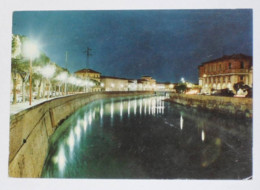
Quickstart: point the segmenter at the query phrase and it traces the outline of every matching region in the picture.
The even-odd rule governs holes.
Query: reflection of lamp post
[[[39,53],[38,49],[36,45],[36,44],[33,43],[29,41],[27,41],[24,45],[24,52],[23,52],[25,57],[29,58],[30,62],[30,69],[29,67],[30,78],[29,83],[30,81],[30,85],[29,92],[30,90],[29,97],[29,105],[31,105],[32,97],[32,64],[33,58],[34,60],[37,56],[38,58]]]

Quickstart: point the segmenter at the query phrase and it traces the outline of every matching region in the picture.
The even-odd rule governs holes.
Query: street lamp
[[[30,41],[26,41],[28,42],[25,42],[24,47],[23,55],[28,58],[29,58],[30,62],[30,69],[29,67],[30,78],[29,83],[30,81],[30,86],[29,91],[30,89],[29,98],[29,105],[31,105],[32,97],[32,63],[33,59],[37,58],[39,55],[39,53],[38,48],[36,44]]]

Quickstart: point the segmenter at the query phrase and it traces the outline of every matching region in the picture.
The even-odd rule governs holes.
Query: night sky
[[[198,83],[198,66],[203,62],[208,61],[226,55],[241,53],[252,56],[252,10],[234,10],[154,10],[132,11],[48,11],[14,12],[13,17],[13,34],[25,35],[37,41],[41,46],[41,50],[55,62],[60,66],[65,67],[65,52],[68,51],[68,69],[72,72],[82,69],[86,67],[86,56],[85,51],[89,46],[92,50],[92,55],[89,60],[90,64],[90,68],[100,72],[104,75],[132,78],[139,78],[144,75],[150,75],[158,81],[164,82],[168,81],[177,82],[183,77],[189,81]]]

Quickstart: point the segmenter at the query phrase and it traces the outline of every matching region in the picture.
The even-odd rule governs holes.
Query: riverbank
[[[240,117],[252,118],[253,116],[253,102],[252,98],[244,98],[226,97],[214,96],[194,95],[190,95],[171,93],[170,96],[171,97],[167,100],[169,101],[183,105],[213,111],[225,114],[231,114]]]
[[[89,93],[73,95],[46,101],[15,114],[10,117],[10,135],[9,158],[9,177],[40,177],[44,163],[49,147],[49,140],[52,135],[60,124],[62,122],[73,113],[81,107],[93,101],[106,98],[119,97],[134,96],[151,95],[155,92],[100,92],[96,93]]]

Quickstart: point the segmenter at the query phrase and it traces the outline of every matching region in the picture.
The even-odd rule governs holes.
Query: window
[[[240,81],[243,81],[244,80],[244,76],[240,76]]]
[[[243,69],[244,69],[244,62],[242,60],[240,63],[240,68]]]
[[[228,80],[228,82],[231,82],[231,77],[229,75]]]
[[[232,67],[232,65],[229,61],[229,69],[233,68]]]

